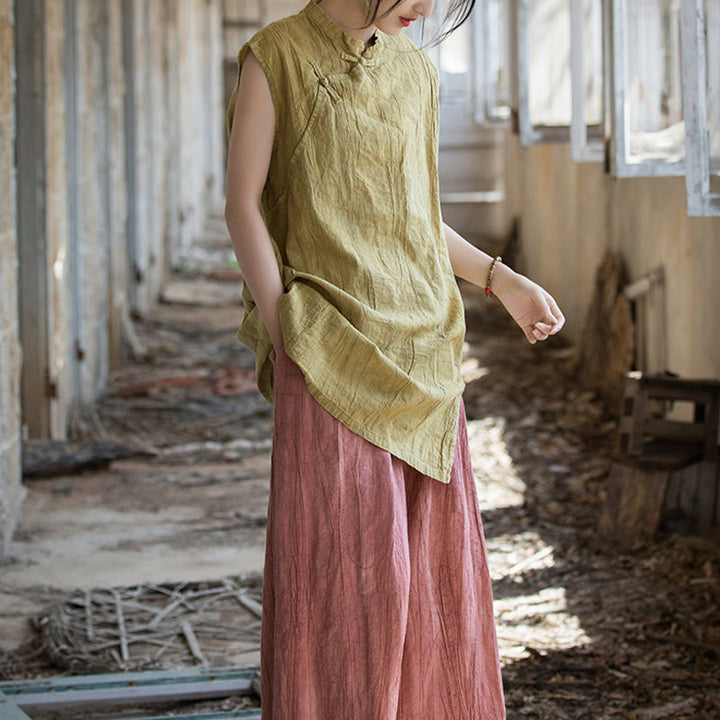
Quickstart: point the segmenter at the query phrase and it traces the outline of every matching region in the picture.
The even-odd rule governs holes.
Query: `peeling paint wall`
[[[665,269],[666,349],[659,342],[651,348],[647,369],[654,371],[667,369],[686,377],[720,378],[720,339],[717,309],[720,304],[720,218],[687,218],[684,177],[615,179],[604,173],[601,164],[579,164],[572,162],[568,145],[539,145],[523,149],[516,135],[506,134],[505,168],[508,193],[508,222],[517,215],[521,220],[523,270],[554,294],[568,317],[567,336],[576,341],[580,336],[592,291],[596,269],[607,247],[622,252],[631,282],[662,265]]]
[[[16,525],[24,492],[20,482],[20,372],[21,360],[16,296],[17,290],[17,264],[14,160],[14,131],[15,123],[13,82],[14,70],[14,45],[13,14],[10,0],[0,0],[0,383],[0,556],[5,552]]]

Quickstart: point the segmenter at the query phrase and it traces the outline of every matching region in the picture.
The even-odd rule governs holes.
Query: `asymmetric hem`
[[[359,39],[348,37],[313,0],[299,13],[266,26],[238,52],[239,69],[251,50],[267,76],[275,110],[276,128],[269,171],[262,197],[263,214],[274,248],[285,290],[280,302],[280,322],[286,351],[304,374],[308,388],[317,401],[347,427],[432,478],[448,483],[451,475],[463,383],[459,368],[465,331],[463,306],[450,262],[441,216],[438,183],[438,72],[427,56],[407,36],[390,36],[378,31],[376,43],[366,48]],[[258,385],[263,395],[273,403],[269,336],[246,285],[243,292],[246,313],[237,337],[255,352]],[[228,127],[230,132],[237,93],[237,85],[228,109]]]

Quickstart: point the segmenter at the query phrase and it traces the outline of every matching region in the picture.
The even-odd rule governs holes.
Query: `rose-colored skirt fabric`
[[[448,485],[423,475],[399,459],[348,430],[315,401],[306,388],[302,372],[283,351],[274,365],[275,427],[264,574],[261,652],[261,700],[263,720],[504,720],[505,712],[486,551],[468,448],[464,407],[461,413],[452,479]]]

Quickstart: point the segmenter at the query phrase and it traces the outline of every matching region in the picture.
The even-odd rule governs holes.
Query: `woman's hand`
[[[566,321],[554,298],[541,287],[524,276],[513,271],[505,265],[499,264],[496,269],[493,282],[493,292],[523,331],[528,341],[532,344],[544,340],[560,331]]]

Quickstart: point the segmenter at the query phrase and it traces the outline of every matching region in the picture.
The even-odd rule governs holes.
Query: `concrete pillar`
[[[104,54],[106,91],[104,95],[106,134],[107,141],[104,180],[106,185],[107,211],[108,305],[108,351],[110,364],[120,358],[122,346],[122,319],[128,308],[127,289],[127,256],[125,242],[127,203],[127,190],[125,170],[125,139],[124,108],[125,78],[123,66],[123,35],[122,0],[106,0],[107,12],[107,28],[106,45]]]
[[[222,94],[222,54],[221,31],[222,13],[217,0],[194,0],[180,5],[178,17],[178,59],[180,71],[177,120],[180,133],[179,153],[180,173],[180,233],[176,251],[179,256],[202,231],[209,209],[222,206],[224,129],[219,121],[224,113]]]
[[[18,519],[24,490],[21,484],[20,453],[20,377],[21,361],[17,304],[17,263],[14,152],[15,115],[14,108],[14,39],[13,10],[10,0],[0,0],[0,309],[0,557],[5,554]]]
[[[65,52],[64,78],[67,130],[65,139],[68,171],[66,191],[69,223],[68,242],[69,293],[71,298],[71,310],[68,361],[72,369],[72,394],[74,402],[90,402],[100,393],[105,383],[110,361],[119,356],[126,287],[125,256],[123,245],[125,200],[122,98],[124,87],[121,52],[122,30],[120,6],[118,1],[97,3],[92,0],[64,0]]]
[[[16,101],[17,225],[18,231],[20,336],[24,352],[22,379],[22,403],[23,423],[31,437],[64,437],[68,402],[71,396],[70,367],[67,361],[69,321],[67,219],[64,87],[64,21],[62,0],[15,0],[16,37]]]
[[[178,109],[180,97],[181,75],[179,18],[181,5],[174,0],[164,0],[165,22],[165,55],[163,61],[165,72],[165,81],[163,101],[163,108],[176,108],[174,113],[165,113],[164,133],[168,147],[165,216],[165,227],[169,242],[170,262],[174,264],[178,261],[176,250],[180,243],[182,219],[181,176],[181,134]]]
[[[45,232],[47,240],[46,266],[48,294],[47,316],[49,336],[48,369],[50,404],[50,435],[55,438],[65,438],[67,433],[67,418],[73,395],[70,363],[68,362],[70,338],[70,307],[68,269],[68,221],[66,137],[66,113],[64,83],[64,56],[65,44],[64,9],[62,0],[44,0],[44,52],[43,75],[39,85],[44,88],[45,174]],[[23,346],[25,361],[34,351],[33,347]],[[16,0],[16,7],[27,0]],[[26,237],[20,237],[21,244],[25,243]],[[26,28],[25,33],[34,31]]]
[[[212,0],[207,5],[206,15],[208,28],[206,45],[207,51],[205,66],[207,75],[206,86],[208,90],[207,103],[207,123],[206,180],[207,192],[205,200],[205,208],[207,212],[220,212],[224,209],[225,147],[225,136],[226,132],[225,119],[223,69],[224,52],[222,26],[222,4],[220,0]]]
[[[155,300],[164,282],[170,257],[177,259],[202,231],[208,214],[223,205],[224,143],[222,80],[222,14],[220,0],[189,0],[180,4],[171,0],[146,4],[138,0],[123,0],[125,27],[124,57],[127,87],[126,104],[126,140],[128,187],[128,239],[132,270],[132,305],[141,312]]]

